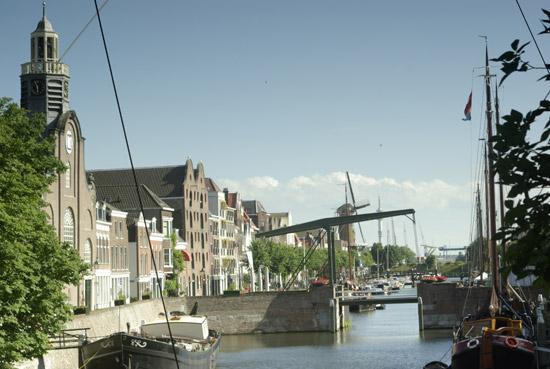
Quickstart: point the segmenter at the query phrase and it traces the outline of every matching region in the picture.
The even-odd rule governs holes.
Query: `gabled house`
[[[179,229],[179,236],[182,240],[181,244],[187,244],[188,248],[184,254],[188,262],[184,271],[185,283],[188,296],[208,295],[210,291],[211,279],[211,258],[209,244],[208,209],[208,195],[205,185],[204,168],[201,162],[194,169],[192,161],[188,159],[185,165],[143,168],[136,168],[136,175],[142,189],[152,203],[148,205],[144,204],[144,219],[152,220],[153,216],[157,219],[156,228],[163,236],[163,252],[164,260],[170,260],[171,244],[170,237],[172,230]],[[91,172],[95,178],[96,186],[100,188],[98,196],[108,196],[113,204],[127,211],[138,211],[139,205],[136,200],[135,191],[134,179],[131,169],[113,169],[111,170],[96,170]],[[127,196],[132,196],[131,209],[116,203],[117,199],[128,201]],[[170,265],[164,265],[166,273],[170,270]]]

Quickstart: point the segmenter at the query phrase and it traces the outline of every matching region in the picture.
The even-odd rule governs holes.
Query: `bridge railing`
[[[79,348],[83,342],[87,341],[87,331],[91,328],[76,328],[72,329],[64,329],[54,336],[50,336],[49,341],[52,349],[62,349]]]

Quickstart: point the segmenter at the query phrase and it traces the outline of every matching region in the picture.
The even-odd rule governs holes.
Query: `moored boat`
[[[221,339],[220,335],[216,332],[208,329],[206,317],[183,316],[171,318],[170,325],[174,341],[174,346],[171,342],[166,321],[160,321],[142,325],[140,333],[135,332],[129,333],[119,332],[92,342],[85,342],[80,349],[80,356],[82,361],[81,368],[86,369],[160,369],[177,369],[176,358],[180,369],[214,369],[216,365],[216,358]]]

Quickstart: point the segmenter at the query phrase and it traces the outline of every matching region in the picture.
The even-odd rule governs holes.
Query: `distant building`
[[[240,286],[240,281],[238,273],[239,269],[239,249],[235,241],[235,233],[236,227],[235,223],[236,213],[236,209],[227,205],[225,194],[211,178],[206,178],[206,187],[208,191],[209,216],[211,237],[212,267],[212,293],[215,295],[223,294],[223,291],[233,287],[239,290]]]
[[[286,227],[292,225],[292,218],[290,212],[279,212],[275,213],[269,213],[269,230],[274,230]],[[290,233],[283,236],[277,236],[278,242],[284,243],[290,245],[297,245],[298,241],[297,241],[295,233]]]
[[[241,289],[245,287],[244,282],[245,275],[248,275],[250,282],[250,290],[255,291],[255,277],[253,271],[253,267],[254,265],[252,252],[250,248],[254,236],[258,229],[246,212],[242,204],[240,193],[236,192],[231,192],[226,188],[222,191],[224,192],[226,201],[229,207],[235,208],[235,241],[239,256],[238,263],[239,284]]]
[[[269,230],[269,215],[266,211],[263,205],[257,200],[243,200],[242,205],[244,209],[250,218],[253,222],[258,228],[259,232],[264,232]]]

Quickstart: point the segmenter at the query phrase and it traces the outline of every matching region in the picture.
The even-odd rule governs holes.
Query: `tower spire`
[[[42,16],[35,29],[31,34],[30,45],[30,61],[21,65],[21,106],[32,112],[45,113],[48,124],[54,121],[60,114],[69,110],[69,66],[59,61],[59,35],[55,32],[51,23],[46,17],[46,2],[42,1]]]

